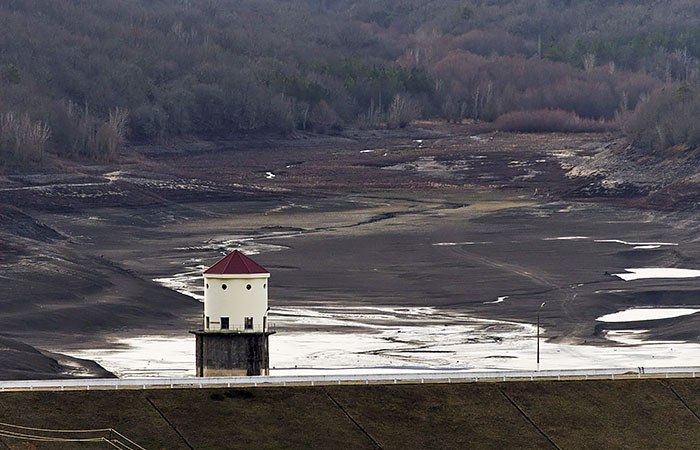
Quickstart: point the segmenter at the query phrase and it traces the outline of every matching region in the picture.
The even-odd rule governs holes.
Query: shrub
[[[337,129],[342,125],[337,114],[325,101],[322,100],[312,108],[309,119],[314,128],[314,130],[320,133],[325,133],[332,129]]]
[[[502,131],[525,132],[529,133],[542,132],[593,132],[608,131],[614,128],[614,123],[596,121],[589,119],[583,119],[572,112],[560,110],[534,110],[532,111],[516,111],[507,113],[499,117],[494,123],[494,128]]]
[[[28,114],[19,116],[12,112],[8,112],[0,116],[0,158],[4,161],[15,161],[19,162],[38,161],[42,159],[47,142],[51,134],[50,128],[45,122],[39,121],[32,121]]]
[[[669,86],[658,91],[646,101],[639,104],[634,113],[625,124],[625,130],[633,145],[639,148],[647,150],[659,150],[678,145],[696,146],[700,145],[700,96],[699,86],[683,82],[676,86]]]
[[[164,133],[168,118],[167,114],[157,105],[145,104],[134,110],[129,119],[130,138],[139,141],[148,141],[160,137]]]
[[[128,119],[128,111],[119,108],[109,112],[109,120],[98,127],[95,136],[95,153],[98,158],[104,160],[113,160],[117,155],[123,144],[125,137],[126,126]]]
[[[109,118],[106,122],[92,116],[87,105],[82,108],[70,101],[56,102],[51,114],[51,118],[54,129],[58,130],[53,140],[54,145],[60,155],[74,156],[82,156],[94,159],[109,160],[116,157],[125,139],[128,113],[125,109],[116,108],[109,112]]]
[[[4,83],[13,84],[18,84],[22,81],[20,70],[13,64],[7,64],[0,67],[0,78]]]

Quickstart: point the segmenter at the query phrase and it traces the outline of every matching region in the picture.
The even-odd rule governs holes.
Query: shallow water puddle
[[[431,244],[434,246],[461,246],[482,245],[493,244],[493,242],[487,241],[466,241],[462,242],[439,242]]]
[[[642,247],[650,246],[654,246],[658,247],[665,246],[678,246],[678,243],[656,242],[628,242],[623,240],[613,239],[607,239],[603,240],[596,240],[593,242],[600,243],[612,243],[624,245],[628,246],[637,247],[644,246]]]
[[[518,369],[531,370],[536,368],[536,326],[529,324],[464,317],[461,313],[426,307],[409,308],[388,306],[351,308],[337,307],[299,307],[277,308],[270,321],[277,324],[279,332],[270,337],[271,375],[312,374],[396,373],[442,370],[499,370]],[[674,342],[647,342],[642,340],[645,330],[629,330],[629,332],[609,331],[608,338],[624,345],[616,347],[551,343],[541,339],[541,369],[557,369],[656,366],[681,366],[695,360],[700,352],[700,345]],[[131,338],[114,341],[114,348],[67,352],[71,356],[94,360],[121,377],[154,376],[184,377],[194,375],[195,345],[194,336],[158,337]],[[675,312],[696,313],[699,309],[667,308]]]
[[[549,241],[554,241],[561,240],[565,241],[572,240],[585,240],[589,239],[588,237],[584,236],[561,236],[563,237],[545,238],[542,240]]]
[[[194,298],[200,301],[204,300],[201,274],[208,267],[200,264],[200,265],[189,266],[185,267],[186,271],[173,275],[172,277],[158,278],[151,280],[165,287],[180,293]],[[200,262],[197,260],[193,260],[192,262]]]
[[[700,311],[700,308],[632,308],[614,313],[607,314],[596,319],[597,321],[606,322],[628,322],[652,320],[658,320],[677,317],[694,314]]]
[[[195,375],[195,339],[193,335],[180,337],[147,336],[115,340],[113,348],[84,350],[73,352],[63,352],[71,356],[94,361],[121,378],[150,376],[159,377],[183,377]]]
[[[690,278],[700,277],[700,270],[692,269],[668,268],[630,268],[625,270],[627,273],[612,274],[626,281],[630,281],[642,279],[661,279],[665,278],[669,279]]]

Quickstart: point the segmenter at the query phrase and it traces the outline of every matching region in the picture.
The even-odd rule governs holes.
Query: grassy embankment
[[[648,380],[555,382],[557,381],[412,385],[374,385],[272,388],[54,392],[7,392],[0,395],[0,421],[36,427],[69,429],[112,427],[149,449],[286,448],[346,448],[351,449],[462,448],[696,448],[700,438],[700,381],[694,379]],[[36,448],[109,448],[107,443],[63,444],[35,442]],[[23,448],[21,440],[3,440],[12,447]]]

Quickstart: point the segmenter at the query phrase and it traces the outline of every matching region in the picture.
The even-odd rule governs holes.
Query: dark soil
[[[591,242],[545,240],[561,236],[582,235],[595,239],[660,240],[688,244],[694,242],[694,212],[657,213],[630,208],[662,204],[660,187],[630,176],[617,184],[608,182],[612,172],[600,169],[623,164],[610,153],[622,145],[617,137],[605,134],[472,134],[468,128],[426,125],[422,128],[388,132],[358,131],[335,137],[301,135],[295,140],[266,139],[217,143],[186,143],[129,149],[138,153],[112,165],[75,165],[62,169],[0,178],[0,324],[3,335],[43,349],[91,348],[114,338],[137,334],[184,334],[199,323],[202,304],[152,281],[182,272],[197,259],[202,266],[215,261],[227,247],[220,243],[233,238],[253,238],[259,244],[282,246],[282,251],[264,252],[255,258],[273,271],[271,305],[329,302],[348,304],[424,305],[458,309],[475,316],[531,322],[534,308],[546,299],[552,306],[542,313],[549,338],[599,341],[603,331],[594,318],[632,304],[695,304],[696,281],[642,282],[620,293],[620,280],[606,274],[642,263],[675,266],[697,263],[700,257],[691,245],[630,253],[628,247],[591,246]],[[696,339],[694,316],[676,319],[673,327],[663,331],[665,338]],[[473,242],[477,245],[434,246],[441,242]],[[485,303],[508,294],[508,303]],[[15,377],[0,367],[0,377]]]

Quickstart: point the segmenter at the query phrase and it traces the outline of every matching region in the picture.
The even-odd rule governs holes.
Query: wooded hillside
[[[204,138],[230,137],[240,133],[306,130],[327,133],[346,127],[402,127],[415,117],[491,121],[503,129],[525,131],[546,130],[573,131],[611,128],[663,84],[685,80],[690,87],[697,81],[700,50],[700,6],[690,1],[642,2],[487,0],[464,1],[370,0],[111,0],[8,0],[0,8],[0,159],[17,163],[39,161],[46,150],[63,157],[114,158],[125,140],[145,142],[181,136]]]

